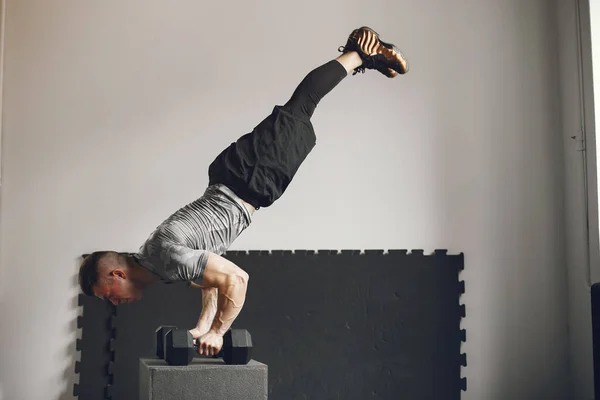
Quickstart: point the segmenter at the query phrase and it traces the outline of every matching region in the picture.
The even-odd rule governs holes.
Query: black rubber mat
[[[107,398],[107,391],[112,382],[112,364],[114,353],[112,348],[115,343],[112,338],[115,331],[113,327],[115,307],[94,297],[89,297],[79,294],[79,305],[84,313],[78,317],[77,325],[81,332],[81,338],[77,340],[76,348],[80,353],[80,360],[75,362],[75,371],[79,376],[79,383],[75,384],[73,390],[73,395],[80,399],[93,400],[99,400]]]
[[[459,275],[464,266],[463,254],[449,255],[443,250],[427,256],[421,251],[351,251],[331,251],[232,251],[224,255],[249,273],[250,279],[245,306],[233,326],[250,330],[254,344],[253,358],[269,366],[269,398],[276,400],[311,399],[460,399],[462,390],[466,390],[466,380],[461,377],[461,366],[466,365],[466,355],[461,354],[461,344],[466,338],[466,332],[459,327],[465,312],[460,297],[466,289]],[[158,325],[169,324],[190,328],[194,326],[201,311],[201,293],[182,284],[153,286],[146,290],[142,301],[113,308],[117,314],[111,319],[112,309],[97,299],[84,300],[84,317],[107,322],[115,330],[105,333],[106,323],[84,323],[79,393],[102,393],[108,398],[123,400],[138,399],[139,358],[153,356],[154,331]],[[101,375],[110,364],[110,374],[93,378],[83,375],[92,374]],[[96,329],[100,333],[85,335],[90,329]],[[88,389],[86,385],[95,385],[100,388]]]

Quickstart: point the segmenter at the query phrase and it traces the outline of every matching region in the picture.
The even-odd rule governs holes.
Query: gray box
[[[226,365],[222,359],[202,358],[195,358],[188,366],[170,366],[163,360],[155,358],[140,358],[139,366],[140,400],[186,400],[190,399],[199,400],[264,400],[268,398],[268,368],[265,364],[252,360],[246,365]]]

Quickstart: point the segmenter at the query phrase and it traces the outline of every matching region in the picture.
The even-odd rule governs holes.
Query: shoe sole
[[[397,73],[403,74],[407,73],[409,69],[408,61],[401,51],[394,44],[383,41],[380,36],[376,31],[369,27],[365,26],[358,29],[365,30],[371,32],[374,36],[376,41],[380,43],[382,46],[392,50],[404,61],[404,65],[403,65],[401,70],[394,69]]]

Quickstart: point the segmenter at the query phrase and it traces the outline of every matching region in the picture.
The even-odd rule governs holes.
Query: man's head
[[[141,271],[136,267],[136,263],[131,256],[125,253],[120,253],[112,251],[97,251],[87,256],[83,261],[80,267],[79,274],[79,282],[82,292],[89,296],[95,296],[101,299],[107,300],[115,305],[119,304],[132,302],[141,299],[144,285],[140,275]]]

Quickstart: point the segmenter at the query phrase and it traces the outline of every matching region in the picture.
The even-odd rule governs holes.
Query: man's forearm
[[[248,280],[246,275],[232,275],[218,290],[217,310],[210,330],[220,335],[224,335],[230,328],[235,319],[239,314],[245,301]]]
[[[201,332],[208,332],[211,327],[217,311],[218,305],[218,288],[202,288],[202,311],[197,323],[196,328]]]

